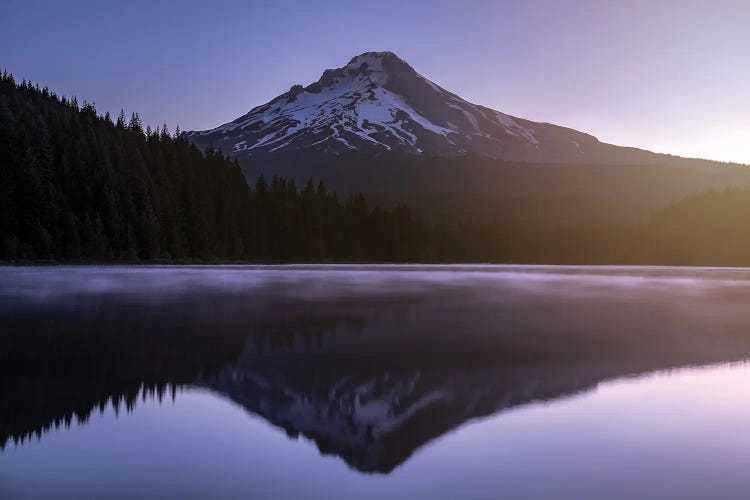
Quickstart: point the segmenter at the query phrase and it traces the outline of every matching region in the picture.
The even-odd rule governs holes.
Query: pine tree
[[[138,113],[134,112],[131,116],[128,126],[128,129],[133,132],[140,134],[144,134],[143,133],[142,123]]]
[[[126,119],[124,109],[121,109],[120,114],[119,114],[117,119],[116,126],[121,129],[127,128],[126,127]]]

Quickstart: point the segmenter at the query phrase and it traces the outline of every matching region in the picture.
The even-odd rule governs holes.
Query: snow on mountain
[[[419,154],[444,155],[481,154],[496,158],[535,161],[569,161],[600,155],[602,147],[617,148],[600,143],[595,137],[574,130],[544,123],[536,123],[471,103],[433,83],[391,52],[368,52],[355,57],[344,67],[326,70],[318,81],[307,86],[295,85],[287,92],[231,122],[207,131],[189,132],[188,137],[200,147],[212,145],[237,156],[288,151],[311,151],[335,153],[354,151],[393,151]]]

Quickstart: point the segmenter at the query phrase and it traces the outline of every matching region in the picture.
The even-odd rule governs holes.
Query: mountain
[[[203,149],[211,144],[227,153],[240,157],[265,153],[294,152],[316,152],[340,154],[354,151],[383,152],[402,152],[423,155],[446,156],[477,154],[499,159],[536,162],[577,163],[654,163],[670,157],[632,148],[625,148],[602,143],[593,136],[569,128],[522,119],[468,101],[432,82],[391,52],[368,52],[355,57],[343,67],[325,70],[319,80],[307,86],[295,85],[287,92],[232,121],[211,130],[187,132],[188,138]]]
[[[268,179],[279,176],[303,185],[309,180],[320,181],[337,193],[363,193],[370,204],[391,207],[403,202],[418,214],[440,219],[493,221],[499,217],[521,227],[551,224],[615,226],[623,221],[635,223],[692,193],[748,185],[750,170],[745,166],[668,155],[602,143],[593,136],[564,127],[522,119],[468,101],[427,79],[392,52],[370,52],[358,55],[342,68],[325,70],[318,81],[305,87],[296,85],[282,95],[215,129],[184,134],[202,150],[212,145],[237,159],[248,181],[253,185],[261,174]]]

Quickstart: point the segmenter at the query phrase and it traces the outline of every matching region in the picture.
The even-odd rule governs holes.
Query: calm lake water
[[[202,267],[4,267],[0,275],[0,499],[159,498],[750,498],[746,466],[750,461],[750,311],[750,270],[618,267],[502,266],[210,266]]]

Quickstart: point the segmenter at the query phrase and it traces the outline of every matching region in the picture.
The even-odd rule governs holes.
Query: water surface
[[[750,271],[742,269],[518,266],[223,266],[215,267],[151,267],[1,268],[0,275],[0,498],[226,498],[541,497],[748,497],[743,465],[750,457],[750,369],[744,362],[750,355]]]

